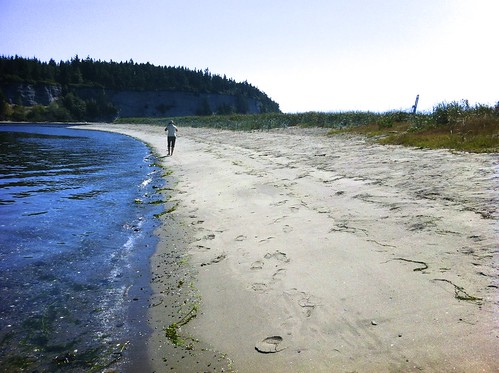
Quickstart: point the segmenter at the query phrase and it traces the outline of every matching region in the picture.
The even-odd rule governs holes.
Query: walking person
[[[166,132],[167,130],[167,138],[168,156],[169,156],[173,155],[176,139],[176,133],[178,129],[175,125],[173,120],[170,120],[170,121],[165,129]]]

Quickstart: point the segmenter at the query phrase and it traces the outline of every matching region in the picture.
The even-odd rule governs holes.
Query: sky
[[[282,111],[289,113],[316,111],[326,112],[410,110],[419,93],[419,111],[430,111],[439,103],[466,100],[473,105],[478,103],[492,105],[499,101],[499,55],[497,46],[499,37],[499,0],[119,0],[0,0],[0,56],[35,57],[42,61],[67,61],[75,57],[107,61],[130,61],[165,66],[180,66],[197,70],[209,69],[212,74],[224,75],[239,82],[246,81],[258,88],[279,104]]]

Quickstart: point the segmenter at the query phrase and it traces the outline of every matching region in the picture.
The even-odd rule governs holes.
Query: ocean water
[[[84,372],[107,368],[126,370],[127,360],[144,358],[144,347],[148,333],[146,315],[150,289],[149,259],[157,243],[153,232],[159,222],[153,216],[163,210],[158,191],[164,183],[153,156],[145,144],[124,135],[94,131],[72,129],[59,125],[1,125],[0,133],[0,372],[45,371]]]

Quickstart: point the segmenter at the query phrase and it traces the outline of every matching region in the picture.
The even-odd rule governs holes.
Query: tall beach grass
[[[393,111],[382,113],[354,111],[347,112],[327,113],[322,112],[250,114],[198,116],[180,117],[174,118],[177,123],[182,126],[215,128],[240,131],[265,130],[297,126],[302,127],[317,127],[330,129],[329,134],[352,133],[366,135],[383,144],[393,144],[426,148],[443,148],[461,151],[478,152],[499,152],[499,103],[494,106],[480,105],[471,106],[464,100],[459,102],[441,103],[435,106],[431,112],[413,114],[402,111]],[[115,121],[117,123],[164,125],[172,118],[122,118]]]

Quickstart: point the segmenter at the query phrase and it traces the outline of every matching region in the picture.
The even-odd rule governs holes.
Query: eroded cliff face
[[[227,107],[237,108],[242,105],[247,113],[261,113],[261,104],[252,98],[243,98],[230,95],[215,94],[209,93],[196,93],[177,91],[122,91],[85,89],[81,89],[78,94],[84,99],[104,94],[113,104],[118,110],[118,117],[152,117],[175,116],[187,116],[199,114],[207,114],[220,111],[220,108]]]
[[[49,85],[21,83],[9,83],[0,87],[3,93],[6,97],[9,103],[23,106],[48,105],[61,96],[62,90],[60,85]]]
[[[209,93],[196,93],[177,91],[118,91],[93,88],[75,88],[71,91],[84,100],[95,99],[110,102],[117,108],[119,117],[154,117],[177,116],[186,116],[202,114],[208,114],[231,108],[238,112],[253,113],[260,113],[262,109],[261,102],[251,98]],[[35,85],[23,83],[9,84],[1,87],[1,88],[9,103],[25,106],[48,105],[62,96],[62,89],[60,85]]]

